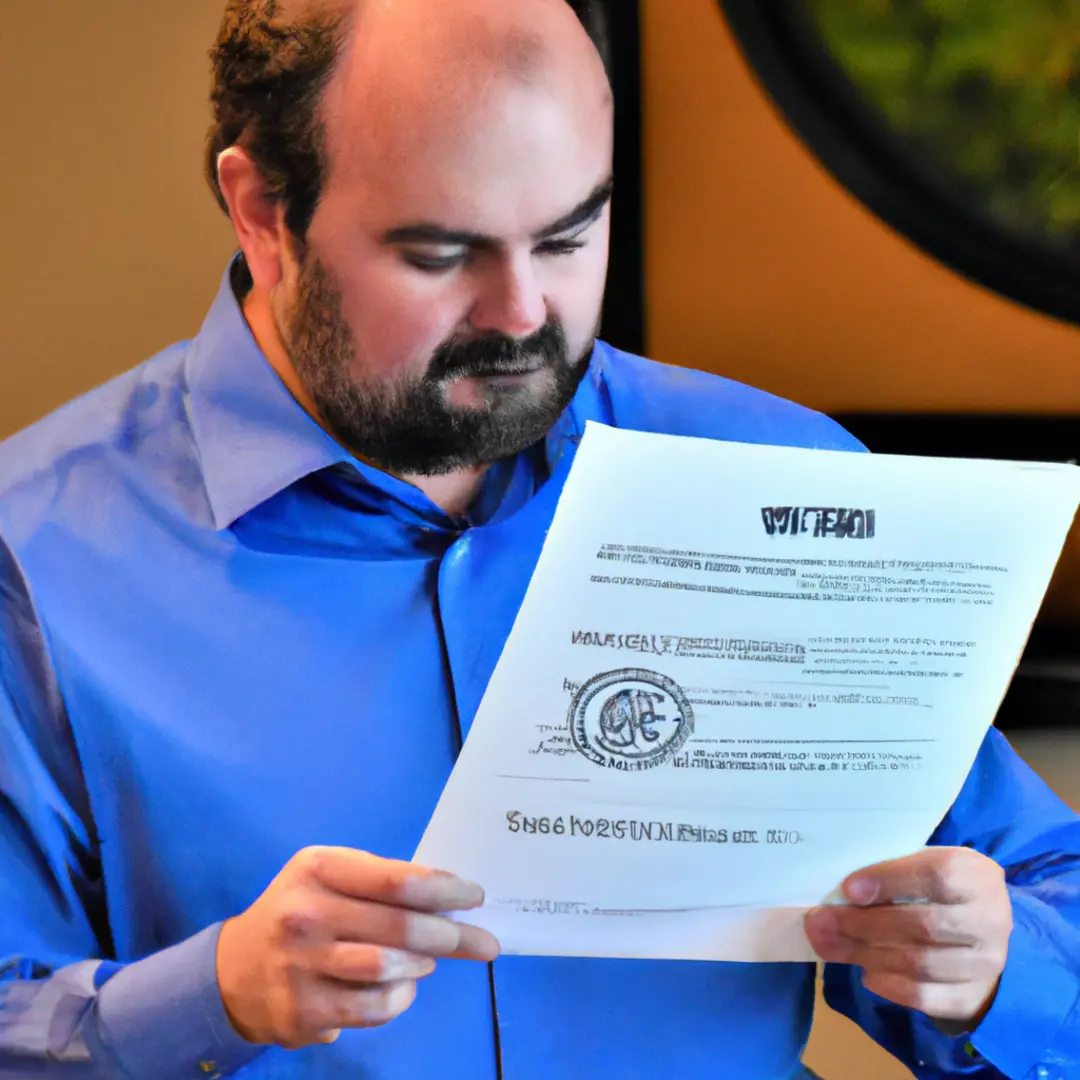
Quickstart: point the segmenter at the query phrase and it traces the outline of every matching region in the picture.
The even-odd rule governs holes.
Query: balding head
[[[597,49],[568,0],[454,0],[453,4],[428,0],[358,0],[350,8],[351,33],[356,51],[368,64],[377,65],[383,58],[420,85],[431,79],[441,84],[447,75],[470,75],[479,80],[504,75],[531,83],[575,73],[583,85],[590,78],[602,94],[606,81]]]

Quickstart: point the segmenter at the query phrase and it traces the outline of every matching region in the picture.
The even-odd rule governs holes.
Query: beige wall
[[[0,98],[5,104],[0,193],[3,250],[0,337],[0,435],[7,434],[109,376],[135,364],[170,342],[196,333],[231,249],[230,229],[201,180],[201,146],[207,122],[207,54],[223,6],[220,0],[186,0],[176,3],[140,0],[1,0],[3,29],[0,35]]]
[[[710,0],[645,0],[651,349],[656,358],[718,370],[823,408],[955,407],[1080,410],[1077,333],[1014,308],[952,277],[882,228],[823,174],[771,113],[746,76]],[[93,385],[197,330],[232,247],[231,231],[202,183],[201,151],[206,122],[206,54],[220,14],[222,0],[187,0],[172,4],[139,0],[3,0],[0,93],[7,104],[0,197],[4,252],[0,333],[0,435],[11,432]],[[905,1074],[849,1025],[825,1014],[816,1031],[809,1059],[831,1080],[887,1080]]]

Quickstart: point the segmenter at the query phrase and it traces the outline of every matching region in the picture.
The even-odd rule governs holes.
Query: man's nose
[[[478,331],[501,334],[517,339],[525,338],[541,329],[548,319],[547,301],[529,256],[501,259],[489,268],[482,281],[480,294],[475,302],[470,319],[471,326]]]

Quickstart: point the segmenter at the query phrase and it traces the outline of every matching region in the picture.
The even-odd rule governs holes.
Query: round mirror
[[[963,274],[1028,305],[1073,322],[1080,322],[1080,4],[1075,0],[1008,0],[987,4],[947,0],[722,0],[722,7],[760,79],[804,140],[841,182],[889,223]]]

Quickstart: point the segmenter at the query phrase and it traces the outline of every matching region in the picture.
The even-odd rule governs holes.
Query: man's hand
[[[805,926],[812,946],[824,961],[863,967],[866,988],[889,1001],[923,1012],[934,1019],[973,1030],[992,1005],[1005,964],[1012,925],[1011,904],[1002,868],[986,856],[966,848],[932,848],[918,854],[862,870],[845,881],[844,892],[850,906],[818,908],[808,914]]]
[[[432,973],[437,957],[491,961],[500,953],[496,939],[484,930],[451,921],[438,913],[478,908],[484,900],[481,889],[455,877],[345,848],[310,848],[295,856],[250,909],[223,925],[217,951],[218,982],[227,1014],[238,1033],[252,1043],[280,1045],[288,1049],[335,1041],[343,1028],[372,1027],[388,1023],[414,1003],[417,980]]]

